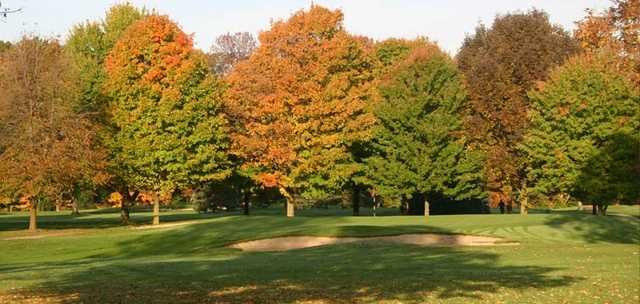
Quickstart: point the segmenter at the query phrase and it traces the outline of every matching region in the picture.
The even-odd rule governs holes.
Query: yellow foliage
[[[107,200],[107,202],[117,207],[121,207],[122,205],[123,199],[123,195],[118,192],[112,192],[109,196]]]

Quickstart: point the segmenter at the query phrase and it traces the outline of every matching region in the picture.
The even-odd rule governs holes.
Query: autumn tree
[[[70,186],[85,180],[93,180],[98,182],[104,167],[104,155],[94,148],[95,132],[90,120],[73,110],[79,99],[78,91],[79,83],[76,70],[57,41],[34,37],[25,37],[1,56],[0,77],[0,120],[3,125],[0,156],[0,186],[3,190],[23,197],[30,206],[30,219],[29,230],[35,230],[37,226],[36,217],[37,201],[44,196],[54,200],[62,193],[69,190]]]
[[[1,53],[9,49],[11,49],[10,48],[12,44],[10,42],[6,41],[0,41],[0,53]]]
[[[432,43],[427,38],[421,37],[413,40],[405,39],[390,38],[378,42],[374,44],[375,51],[375,55],[378,61],[378,68],[381,78],[385,72],[386,72],[395,65],[405,60],[414,49],[424,47]]]
[[[192,39],[166,16],[152,15],[133,23],[123,34],[106,59],[106,89],[111,99],[111,108],[116,131],[112,141],[115,160],[120,166],[121,174],[127,183],[142,191],[153,192],[154,217],[152,222],[158,225],[160,196],[167,195],[175,190],[213,180],[223,179],[227,174],[227,124],[221,113],[221,103],[224,86],[209,73],[205,55],[194,49]]]
[[[532,10],[525,13],[513,13],[497,16],[490,28],[481,25],[477,27],[474,34],[466,38],[456,58],[460,68],[465,76],[471,100],[471,114],[467,122],[468,133],[475,138],[487,155],[485,166],[486,185],[493,205],[504,202],[510,211],[512,205],[511,196],[521,188],[523,182],[522,159],[518,151],[517,146],[527,128],[527,113],[530,103],[526,93],[537,81],[545,79],[550,68],[561,63],[570,55],[577,51],[577,46],[568,33],[558,26],[551,24],[546,13],[538,10]],[[526,197],[526,193],[519,193],[522,198]]]
[[[101,145],[106,149],[111,138],[113,128],[108,109],[109,97],[104,91],[105,74],[104,61],[116,42],[128,26],[148,14],[146,10],[137,8],[128,3],[114,5],[108,10],[104,19],[97,21],[89,21],[75,25],[71,30],[65,45],[66,50],[79,70],[81,79],[81,99],[77,110],[84,113],[100,127],[100,136]],[[122,223],[128,222],[128,207],[135,198],[136,189],[130,189],[119,174],[120,165],[114,162],[115,158],[111,157],[108,168],[111,178],[109,184],[123,194],[123,204],[120,203]]]
[[[365,110],[371,93],[373,50],[368,40],[352,36],[344,30],[342,13],[314,5],[309,10],[297,12],[287,20],[274,22],[270,30],[260,33],[260,45],[249,59],[238,63],[228,78],[231,87],[227,107],[232,122],[236,131],[233,137],[234,152],[244,160],[246,167],[256,168],[255,178],[265,187],[276,187],[287,200],[287,216],[294,216],[294,199],[298,195],[308,198],[318,198],[339,192],[350,183],[351,176],[363,168],[354,159],[350,149],[356,141],[370,138],[374,117]]]
[[[591,9],[587,10],[588,15],[577,23],[577,28],[574,34],[583,49],[590,53],[601,52],[605,52],[621,58],[620,64],[612,67],[629,73],[636,85],[640,85],[640,0],[613,0],[613,6],[602,12],[597,12]]]
[[[233,34],[228,33],[218,36],[212,46],[209,55],[209,64],[212,70],[218,75],[226,76],[239,61],[247,59],[257,47],[257,42],[253,35],[247,32],[238,32]]]
[[[468,101],[467,94],[462,82],[462,78],[454,62],[433,43],[424,42],[422,47],[417,47],[408,54],[407,58],[394,65],[384,77],[379,87],[380,102],[376,104],[374,112],[378,120],[371,144],[373,155],[366,159],[369,182],[379,195],[401,197],[405,201],[412,199],[425,206],[425,214],[428,214],[428,198],[435,193],[458,199],[482,197],[481,180],[482,154],[468,147],[463,132],[463,113]]]
[[[103,92],[105,74],[104,61],[118,39],[129,25],[145,16],[147,12],[137,8],[128,3],[113,5],[107,12],[103,21],[89,21],[75,25],[70,32],[65,47],[80,70],[82,79],[82,103],[84,112],[94,113],[94,118],[104,120],[106,119],[107,96]]]
[[[221,77],[226,77],[237,63],[248,58],[254,52],[257,47],[257,40],[253,35],[247,32],[238,32],[233,34],[227,33],[218,36],[207,55],[209,66],[212,72]],[[252,168],[243,167],[243,160],[234,155],[230,158],[231,164],[232,172],[228,178],[222,183],[238,192],[237,195],[241,197],[244,215],[249,215],[250,211],[250,199],[252,194],[258,185],[252,178]]]
[[[531,107],[531,126],[521,146],[528,160],[526,173],[531,191],[551,198],[568,194],[591,203],[602,211],[611,203],[636,203],[640,198],[640,89],[622,73],[615,71],[619,63],[615,55],[602,53],[597,55],[587,54],[572,59],[552,72],[548,80],[530,93]]]

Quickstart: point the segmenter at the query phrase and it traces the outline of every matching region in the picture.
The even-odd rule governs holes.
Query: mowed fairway
[[[571,211],[557,211],[551,214],[509,215],[461,215],[421,217],[398,216],[358,217],[345,216],[349,210],[304,210],[294,218],[283,217],[280,210],[259,210],[250,217],[235,214],[200,215],[188,211],[163,213],[164,228],[119,227],[116,213],[89,213],[76,217],[44,212],[40,218],[41,231],[33,235],[20,231],[26,224],[26,214],[0,215],[0,303],[369,303],[638,303],[640,292],[640,224],[638,207],[611,207],[611,216],[596,217]],[[496,236],[521,243],[515,246],[463,247],[423,247],[381,242],[361,242],[278,252],[245,252],[225,246],[241,241],[293,235],[342,236],[371,236],[426,232]],[[132,219],[138,224],[150,221],[150,213],[134,213]]]

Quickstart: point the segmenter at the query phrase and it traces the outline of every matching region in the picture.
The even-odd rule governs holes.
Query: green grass
[[[40,217],[41,239],[0,240],[0,302],[51,303],[272,303],[308,302],[313,303],[470,303],[638,303],[640,291],[640,224],[638,206],[613,206],[608,217],[596,217],[566,209],[548,214],[512,215],[466,215],[419,217],[407,216],[349,217],[349,210],[331,209],[311,209],[302,211],[294,218],[283,217],[281,209],[257,210],[256,214],[248,217],[235,213],[206,215],[183,211],[164,212],[162,221],[190,221],[186,225],[155,229],[136,229],[118,226],[118,213],[89,212],[79,217],[44,212]],[[497,236],[522,243],[517,246],[469,247],[423,247],[377,242],[364,242],[303,249],[285,252],[247,253],[224,246],[240,241],[291,235],[363,236],[426,232],[455,233]],[[33,236],[22,231],[26,222],[26,214],[0,215],[0,239]],[[139,224],[150,221],[150,213],[134,213],[132,219]],[[395,210],[382,210],[381,214],[394,214]]]

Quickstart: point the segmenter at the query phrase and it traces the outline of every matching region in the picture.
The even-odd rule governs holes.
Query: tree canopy
[[[604,51],[611,55],[620,57],[622,59],[619,65],[613,68],[625,70],[624,71],[629,73],[632,80],[638,85],[640,84],[640,0],[613,0],[613,6],[601,12],[597,12],[591,9],[587,10],[588,14],[585,18],[577,22],[577,28],[574,35],[579,42],[582,48],[588,52],[595,52]]]
[[[172,193],[175,189],[207,181],[223,179],[228,173],[226,149],[228,148],[227,123],[221,112],[224,87],[209,71],[204,53],[194,50],[191,38],[166,16],[151,15],[136,22],[127,29],[106,59],[106,88],[112,100],[111,110],[117,130],[112,142],[116,158],[125,180],[137,189],[156,193],[156,197]]]
[[[2,55],[0,74],[0,117],[2,133],[0,140],[0,191],[27,198],[33,211],[29,229],[35,229],[35,204],[42,195],[56,200],[62,193],[70,191],[74,184],[83,180],[98,183],[103,182],[106,177],[104,170],[104,153],[94,149],[95,132],[90,120],[74,111],[75,106],[79,100],[78,90],[79,82],[77,73],[58,41],[29,37],[25,37]]]
[[[466,38],[456,58],[465,76],[471,100],[471,115],[467,122],[467,129],[470,135],[476,138],[487,155],[485,169],[488,191],[499,193],[503,197],[519,188],[522,179],[521,162],[517,147],[527,127],[527,113],[529,106],[527,92],[537,81],[545,79],[550,68],[561,63],[569,56],[577,51],[577,45],[568,33],[558,26],[551,24],[547,14],[537,9],[524,13],[514,13],[497,16],[490,28],[480,25],[474,34]]]
[[[610,8],[602,11],[588,10],[572,35],[552,22],[544,11],[534,9],[497,15],[490,26],[478,25],[453,59],[428,38],[374,40],[347,32],[342,12],[314,4],[270,25],[257,39],[248,32],[220,34],[207,54],[194,47],[193,37],[168,17],[127,3],[113,5],[102,18],[73,26],[64,45],[54,39],[27,37],[15,42],[0,42],[0,192],[3,201],[43,202],[68,201],[70,193],[91,193],[97,205],[111,197],[121,205],[122,221],[127,222],[129,204],[154,202],[154,223],[159,223],[159,201],[182,200],[173,193],[191,194],[208,209],[214,191],[232,194],[233,207],[242,204],[247,215],[252,198],[259,202],[286,200],[287,215],[294,216],[295,205],[332,203],[351,195],[354,216],[359,214],[360,200],[419,206],[428,201],[443,205],[455,201],[487,210],[482,199],[488,195],[490,204],[511,208],[518,197],[523,215],[529,205],[573,198],[598,204],[638,202],[639,66],[638,44],[640,0],[613,0]]]
[[[67,51],[80,71],[82,86],[81,111],[91,113],[95,119],[107,124],[106,109],[108,102],[108,98],[104,93],[104,81],[105,77],[104,62],[108,54],[127,27],[147,14],[145,10],[139,9],[127,3],[113,5],[107,12],[103,21],[88,21],[75,25],[71,30],[65,45]]]
[[[226,76],[239,61],[247,59],[257,47],[257,42],[253,35],[247,32],[238,32],[233,34],[228,33],[218,36],[211,48],[209,56],[209,63],[212,69],[217,75]]]
[[[228,78],[231,87],[228,109],[236,128],[234,136],[234,150],[244,159],[247,166],[260,168],[256,177],[265,187],[277,187],[291,204],[294,193],[309,197],[321,197],[338,191],[360,167],[352,158],[349,148],[354,141],[365,139],[371,135],[370,128],[375,118],[365,110],[371,93],[372,68],[374,64],[373,51],[369,40],[349,35],[342,25],[343,13],[314,5],[307,11],[299,11],[287,20],[274,22],[271,29],[260,34],[260,46],[248,60],[239,63]],[[293,206],[288,213],[292,216]]]
[[[477,150],[471,150],[463,133],[463,115],[468,102],[467,93],[462,82],[462,78],[453,61],[434,44],[424,41],[423,45],[412,50],[405,59],[394,65],[384,77],[379,87],[380,102],[376,104],[374,112],[378,121],[371,144],[372,156],[366,159],[368,171],[367,178],[377,194],[385,196],[395,196],[407,198],[418,195],[440,194],[457,199],[477,198],[483,196],[481,185],[482,154]]]
[[[587,201],[602,204],[617,202],[634,202],[640,199],[638,187],[640,183],[640,146],[638,146],[640,130],[640,90],[623,74],[616,71],[615,67],[618,63],[615,56],[597,55],[586,54],[572,59],[552,72],[548,81],[542,84],[530,93],[532,108],[530,113],[531,127],[521,147],[527,157],[527,175],[532,191],[551,197],[566,193]]]

